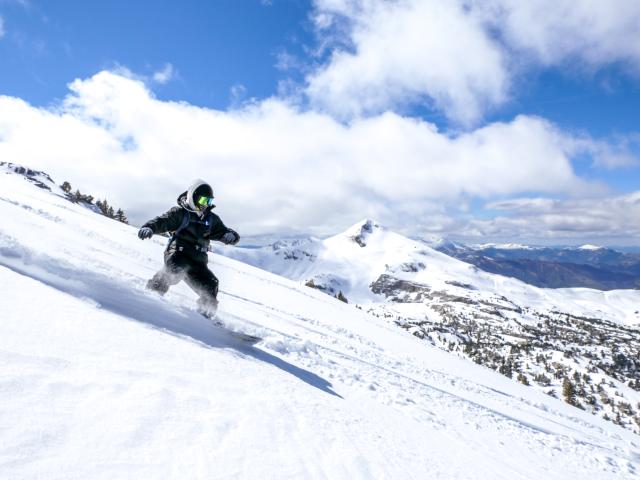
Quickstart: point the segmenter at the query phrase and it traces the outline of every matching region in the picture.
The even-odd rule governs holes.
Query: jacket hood
[[[198,213],[200,212],[194,202],[193,198],[195,190],[204,185],[210,186],[208,183],[201,179],[197,179],[189,186],[188,190],[180,194],[177,199],[177,204],[191,211]],[[214,205],[208,208],[210,209],[216,207]]]

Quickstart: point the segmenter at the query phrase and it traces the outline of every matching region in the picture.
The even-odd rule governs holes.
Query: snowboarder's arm
[[[235,231],[231,229],[227,229],[229,230],[224,234],[220,240],[224,243],[228,245],[235,245],[239,242],[240,238],[239,234]]]
[[[154,234],[160,234],[173,231],[179,228],[184,217],[184,209],[180,207],[174,207],[165,213],[145,223],[142,227],[150,227]]]
[[[215,222],[211,231],[210,239],[220,241],[226,244],[234,245],[238,243],[240,239],[239,234],[235,231],[225,226],[223,222],[217,216],[217,221]]]

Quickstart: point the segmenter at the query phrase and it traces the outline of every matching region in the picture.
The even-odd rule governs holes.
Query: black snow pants
[[[189,287],[199,295],[198,304],[199,311],[206,314],[214,314],[217,307],[218,279],[209,269],[207,265],[208,258],[206,253],[193,255],[188,251],[180,250],[174,246],[166,250],[164,256],[164,268],[155,274],[147,283],[147,288],[163,295],[167,292],[170,286],[185,280]]]

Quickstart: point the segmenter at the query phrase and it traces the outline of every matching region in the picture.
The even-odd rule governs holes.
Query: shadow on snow
[[[104,275],[63,265],[59,261],[44,255],[36,255],[17,244],[10,247],[0,246],[0,265],[77,298],[94,302],[101,308],[111,312],[146,324],[178,336],[185,336],[212,348],[231,348],[246,356],[272,365],[325,392],[343,398],[331,389],[333,385],[321,377],[267,352],[252,347],[235,338],[223,329],[216,327],[208,320],[196,312],[187,308],[174,305],[155,295],[118,282]]]

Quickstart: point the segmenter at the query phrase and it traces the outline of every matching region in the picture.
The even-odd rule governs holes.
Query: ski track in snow
[[[161,265],[162,239],[141,243],[135,236],[135,229],[98,216],[78,206],[24,184],[12,175],[1,175],[0,214],[10,221],[0,231],[0,365],[0,478],[489,478],[493,479],[540,478],[640,478],[640,441],[631,433],[430,346],[387,323],[295,283],[223,257],[213,256],[212,268],[222,281],[220,317],[233,327],[265,337],[255,348],[236,340],[192,310],[195,296],[183,285],[175,286],[164,299],[143,290],[147,278]]]

